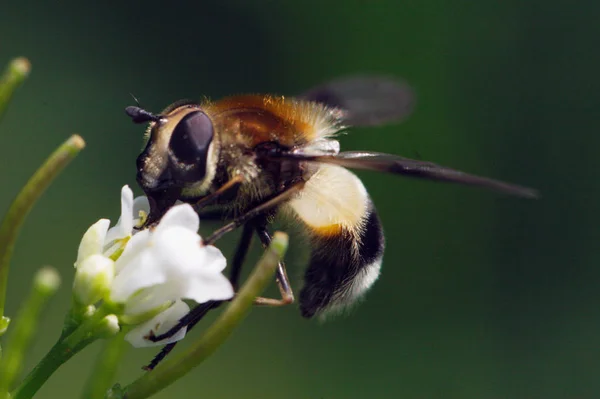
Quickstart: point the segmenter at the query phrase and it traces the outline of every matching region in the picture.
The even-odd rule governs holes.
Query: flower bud
[[[90,305],[95,303],[104,297],[109,291],[114,278],[114,261],[102,255],[97,254],[85,258],[77,267],[73,288],[74,297],[79,304],[86,305]]]
[[[35,276],[34,281],[34,286],[36,290],[37,290],[45,296],[49,296],[55,293],[58,289],[60,285],[60,276],[55,268],[47,266],[38,271]]]
[[[0,336],[4,335],[4,334],[7,330],[10,323],[11,319],[5,316],[2,316],[0,319]]]
[[[81,241],[78,251],[77,260],[75,263],[76,268],[80,267],[80,263],[84,261],[87,258],[95,254],[101,254],[103,249],[105,239],[110,222],[108,219],[101,219],[87,229]]]
[[[84,318],[90,318],[95,314],[97,310],[96,306],[92,305],[87,305],[82,311],[81,313]]]
[[[100,322],[98,326],[98,333],[101,337],[106,338],[112,337],[117,334],[120,330],[119,322],[117,315],[111,314],[104,317]]]

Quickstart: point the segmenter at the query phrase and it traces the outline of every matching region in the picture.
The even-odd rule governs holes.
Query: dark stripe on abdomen
[[[310,263],[305,275],[305,283],[299,298],[301,312],[304,317],[311,317],[318,313],[341,309],[349,306],[362,296],[373,281],[366,282],[369,268],[381,261],[384,248],[384,237],[380,221],[372,204],[370,203],[360,238],[355,243],[356,235],[351,234],[347,231],[342,230],[336,235],[320,236],[314,233],[311,237],[311,245],[312,249]],[[358,251],[353,250],[354,246],[358,246]]]

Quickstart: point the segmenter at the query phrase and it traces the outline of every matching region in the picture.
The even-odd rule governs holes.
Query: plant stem
[[[175,355],[163,362],[158,367],[142,376],[125,389],[125,398],[130,399],[144,399],[163,389],[186,374],[212,354],[231,334],[248,313],[252,306],[255,298],[263,292],[271,281],[279,261],[283,256],[287,248],[288,238],[286,234],[278,232],[274,236],[273,240],[263,256],[259,261],[247,281],[237,294],[235,298],[215,322],[198,341],[191,345],[187,352]]]
[[[64,168],[85,146],[84,140],[79,135],[73,135],[49,156],[45,162],[34,174],[25,185],[12,203],[0,226],[0,318],[7,325],[8,321],[4,316],[5,302],[10,260],[19,230],[25,218],[37,200],[49,185]],[[0,330],[0,336],[5,331]]]
[[[124,339],[124,333],[122,332],[107,341],[96,362],[86,387],[82,396],[83,399],[101,399],[105,397],[106,392],[109,388],[118,368],[120,362],[126,348],[126,342]]]
[[[12,60],[7,67],[0,79],[0,120],[1,120],[8,104],[16,88],[19,87],[28,75],[30,71],[31,67],[29,60],[23,57],[19,57]]]
[[[60,278],[56,270],[47,266],[38,271],[35,276],[31,292],[29,296],[23,305],[15,322],[14,330],[12,331],[5,355],[0,363],[0,393],[5,394],[7,393],[22,367],[23,358],[38,324],[40,314],[49,297],[53,295],[59,287],[60,283]]]
[[[107,314],[99,310],[81,325],[71,334],[64,339],[58,341],[38,364],[25,378],[15,390],[11,393],[12,399],[31,399],[41,387],[59,367],[76,354],[99,337],[97,333],[98,325]]]

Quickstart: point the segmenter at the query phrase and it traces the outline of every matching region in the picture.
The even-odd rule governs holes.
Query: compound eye
[[[178,123],[173,132],[170,141],[169,148],[178,161],[187,164],[195,164],[206,159],[208,148],[213,138],[213,126],[211,121],[206,114],[200,111],[196,111],[187,115]]]
[[[196,111],[187,115],[178,123],[173,132],[169,143],[169,147],[173,160],[179,167],[179,173],[175,173],[181,180],[192,181],[197,181],[202,179],[205,174],[208,151],[214,135],[213,126],[211,121],[206,114],[200,111]]]

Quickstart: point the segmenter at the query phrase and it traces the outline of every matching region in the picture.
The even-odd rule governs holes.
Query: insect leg
[[[155,342],[168,338],[178,332],[182,328],[187,327],[190,331],[208,312],[208,311],[219,306],[223,301],[210,301],[205,303],[198,305],[182,318],[179,321],[175,326],[165,333],[158,336],[151,334],[146,338]],[[142,368],[144,370],[149,371],[153,369],[173,350],[177,343],[178,342],[172,342],[163,347],[159,353],[154,357],[150,363]]]
[[[243,228],[242,235],[235,252],[232,262],[232,266],[230,272],[230,281],[234,288],[234,291],[237,291],[239,284],[239,280],[241,273],[241,269],[246,257],[248,251],[250,247],[254,231],[254,227],[251,223],[247,223]]]
[[[239,175],[230,180],[220,187],[214,192],[205,196],[196,202],[193,206],[197,212],[201,209],[213,203],[222,197],[229,193],[234,192],[238,189],[244,179]]]
[[[240,226],[245,224],[254,218],[267,211],[277,206],[299,192],[304,187],[305,181],[300,181],[286,188],[285,190],[263,203],[243,214],[214,232],[209,237],[204,240],[204,245],[211,245],[227,233],[232,231]]]
[[[256,305],[269,306],[282,306],[292,304],[294,301],[294,295],[290,284],[288,278],[285,265],[281,260],[278,265],[276,281],[281,294],[281,299],[257,297],[254,302]],[[264,224],[263,224],[256,228],[256,231],[263,246],[265,248],[269,246],[272,238]]]

